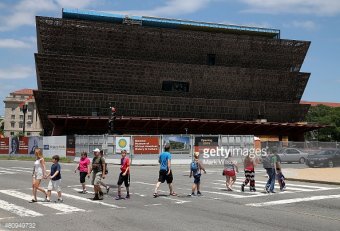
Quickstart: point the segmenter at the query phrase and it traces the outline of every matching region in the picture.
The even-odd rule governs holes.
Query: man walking
[[[274,188],[275,184],[276,168],[276,161],[277,163],[276,157],[274,154],[274,152],[273,152],[268,154],[268,153],[264,156],[262,158],[263,167],[265,168],[268,176],[268,179],[265,189],[267,193],[275,193]]]
[[[173,183],[173,177],[171,169],[171,155],[169,151],[170,151],[170,144],[166,144],[164,148],[164,152],[161,153],[159,157],[160,169],[159,174],[159,178],[155,188],[154,194],[153,195],[155,198],[159,196],[158,191],[159,188],[161,183],[167,182],[170,191],[170,195],[173,196],[177,196],[177,195],[173,190],[172,181]]]
[[[94,185],[95,197],[94,196],[93,200],[102,200],[103,198],[103,192],[101,191],[100,184],[102,179],[105,179],[105,170],[106,172],[105,165],[105,160],[104,158],[100,156],[100,150],[97,148],[93,150],[94,154],[94,157],[92,161],[92,165],[90,171],[91,172],[92,170],[92,185]]]

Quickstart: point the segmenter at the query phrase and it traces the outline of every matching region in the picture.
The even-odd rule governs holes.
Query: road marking
[[[148,204],[144,205],[145,207],[158,206],[163,205],[159,203],[160,204]]]
[[[303,191],[308,192],[317,190],[319,189],[312,189],[296,188],[290,186],[292,185],[288,185],[286,189],[284,190],[287,191]],[[256,182],[255,181],[255,185],[257,189],[259,187],[264,189],[266,185],[267,184],[263,184]],[[239,187],[244,183],[242,182],[235,182],[234,185],[237,185]],[[215,183],[211,182],[211,183],[216,185],[225,186],[225,184]],[[276,184],[275,187],[278,188],[279,188],[279,185]],[[244,191],[246,192],[244,193],[250,193],[248,192]],[[245,187],[249,186],[249,184],[246,186]]]
[[[33,170],[33,166],[32,168],[22,167],[9,167],[11,168],[25,170],[31,170],[32,173]]]
[[[121,207],[116,205],[110,204],[100,201],[95,201],[90,199],[77,196],[69,194],[63,192],[62,194],[64,198],[65,197],[72,198],[72,199],[84,201],[89,203],[93,203],[102,205],[113,208],[122,209],[120,208],[124,208],[126,207]]]
[[[157,184],[153,184],[144,182],[132,182],[134,183],[148,185],[155,186]]]
[[[327,195],[323,196],[316,196],[301,198],[297,198],[281,200],[266,202],[260,203],[256,203],[246,204],[246,206],[260,207],[276,205],[290,204],[295,203],[308,201],[312,201],[329,199],[333,199],[340,198],[340,195]]]
[[[43,206],[48,207],[59,211],[61,212],[56,214],[67,214],[77,212],[86,212],[85,210],[75,207],[68,205],[64,203],[52,203],[46,202],[42,203],[38,202],[38,204]],[[32,200],[32,196],[28,194],[12,190],[0,190],[0,194],[1,193],[14,197],[28,201]],[[38,201],[43,199],[39,198],[38,197]]]
[[[318,186],[306,185],[294,184],[289,183],[285,185],[287,185],[287,188],[297,188],[302,187],[301,191],[305,191],[306,190],[312,191],[319,190],[317,191],[326,190],[337,189],[335,188],[326,187]],[[258,185],[266,185],[267,182],[265,181],[259,181],[255,180],[255,184]],[[238,180],[234,183],[237,184],[241,184],[244,182],[239,180]],[[225,181],[221,180],[214,180],[220,182],[224,182],[225,184]],[[276,181],[275,186],[279,186],[277,182]],[[304,188],[309,188],[307,189],[302,189]],[[310,189],[314,189],[313,190],[308,190]]]
[[[31,171],[19,169],[13,169],[0,167],[0,169],[3,169],[1,170],[12,172],[14,175],[16,172],[20,172],[31,173],[32,175],[33,171],[33,168]]]
[[[6,202],[7,201],[0,200],[0,208],[9,212],[17,215],[21,217],[33,217],[42,216],[44,215],[39,213],[17,205]]]

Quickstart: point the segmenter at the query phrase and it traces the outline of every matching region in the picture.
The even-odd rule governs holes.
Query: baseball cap
[[[100,149],[97,148],[92,151],[94,152],[100,152]]]

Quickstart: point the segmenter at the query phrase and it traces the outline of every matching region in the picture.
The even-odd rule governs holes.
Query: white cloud
[[[0,48],[31,48],[32,46],[32,44],[28,42],[15,39],[0,39]]]
[[[179,15],[192,13],[197,11],[203,8],[208,4],[217,0],[168,0],[165,4],[164,6],[155,7],[154,9],[141,11],[136,10],[126,11],[109,11],[115,13],[131,15],[148,16],[175,16]]]
[[[340,13],[340,0],[283,0],[285,1],[279,0],[239,0],[250,6],[245,12],[268,13],[273,14],[282,13],[309,14],[327,16],[333,16]]]
[[[309,31],[313,31],[317,29],[318,27],[316,23],[312,21],[308,20],[306,21],[294,21],[290,23],[286,24],[284,24],[284,27],[290,27],[299,28]]]
[[[15,29],[21,26],[29,25],[33,26],[35,23],[35,16],[42,12],[57,11],[61,11],[61,8],[66,7],[71,7],[83,8],[92,5],[96,5],[95,1],[85,0],[22,0],[15,5],[8,5],[8,11],[7,15],[2,14],[0,18],[0,31],[7,31]]]
[[[0,69],[0,80],[10,80],[21,79],[25,79],[30,77],[35,76],[35,69],[31,67],[25,66],[15,66],[5,69]]]

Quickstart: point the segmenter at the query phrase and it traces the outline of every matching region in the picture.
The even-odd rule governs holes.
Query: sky
[[[35,15],[44,16],[61,17],[62,8],[75,8],[102,11],[131,15],[164,17],[199,21],[280,29],[282,39],[305,40],[312,42],[301,71],[312,73],[302,99],[310,101],[340,102],[340,0],[206,0],[0,0],[0,99],[2,102],[9,93],[24,88],[37,89],[34,55],[37,51],[36,44]],[[0,106],[0,115],[4,115],[4,102]]]

